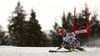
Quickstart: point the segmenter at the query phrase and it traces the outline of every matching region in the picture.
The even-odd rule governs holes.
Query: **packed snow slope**
[[[55,50],[58,48],[56,47],[20,47],[6,46],[0,46],[0,56],[100,56],[100,48],[95,48],[97,47],[93,48],[86,48],[86,47],[84,48],[88,51],[86,52],[79,52],[81,51],[77,52],[73,52],[63,53],[50,53],[47,51],[51,50]],[[64,50],[66,50],[62,48],[60,51]]]

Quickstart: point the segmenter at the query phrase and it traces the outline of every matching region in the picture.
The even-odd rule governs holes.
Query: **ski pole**
[[[96,24],[96,22],[95,22],[88,27],[86,29]]]

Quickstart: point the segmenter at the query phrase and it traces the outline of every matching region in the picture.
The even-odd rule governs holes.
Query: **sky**
[[[41,24],[42,30],[43,31],[47,31],[53,29],[52,27],[53,27],[55,21],[58,22],[58,23],[61,27],[61,18],[64,10],[65,12],[66,16],[68,12],[72,12],[70,13],[74,14],[74,9],[76,6],[76,13],[80,12],[83,8],[84,9],[86,3],[88,5],[89,11],[93,14],[91,15],[96,14],[98,14],[98,18],[100,18],[100,1],[98,0],[0,0],[0,23],[3,28],[3,30],[4,30],[6,31],[8,27],[6,26],[9,24],[8,19],[10,19],[9,17],[11,16],[13,11],[14,11],[16,6],[17,6],[18,1],[20,1],[22,6],[23,6],[23,8],[26,12],[28,15],[26,17],[27,20],[30,16],[31,10],[32,8],[36,13],[36,18],[39,22],[40,26]]]

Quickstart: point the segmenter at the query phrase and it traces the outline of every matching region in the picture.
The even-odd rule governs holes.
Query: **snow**
[[[90,48],[86,47],[84,48],[88,51],[86,52],[81,52],[79,51],[80,52],[75,52],[61,53],[50,53],[47,51],[51,50],[55,50],[58,48],[56,47],[20,47],[6,46],[0,46],[0,56],[100,56],[100,48],[94,47],[95,48]],[[61,50],[66,50],[62,48]]]

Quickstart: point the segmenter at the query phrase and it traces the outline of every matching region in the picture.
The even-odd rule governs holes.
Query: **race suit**
[[[79,47],[80,46],[80,42],[74,37],[77,36],[73,33],[66,33],[66,37],[63,37],[63,43],[62,44],[68,45],[69,43],[69,47],[74,48],[74,46],[78,46]]]

